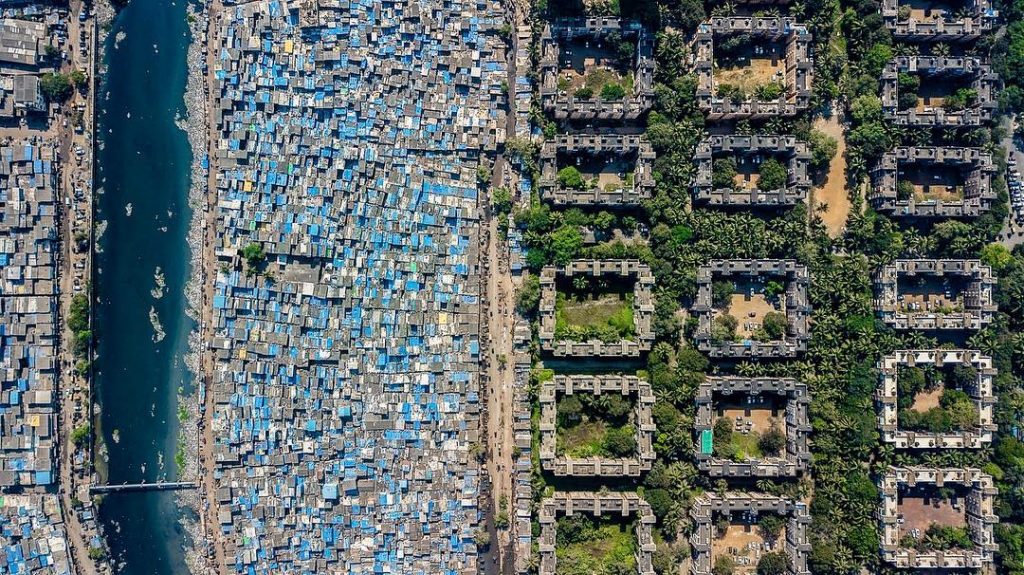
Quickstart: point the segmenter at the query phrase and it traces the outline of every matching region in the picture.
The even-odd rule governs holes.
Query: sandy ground
[[[819,118],[815,120],[813,127],[818,130],[838,140],[837,156],[831,162],[827,176],[821,187],[815,188],[812,194],[812,207],[816,210],[823,205],[827,208],[822,215],[823,222],[832,237],[838,237],[842,232],[852,207],[845,185],[846,178],[845,141],[843,127],[837,115],[833,114],[830,119]]]
[[[741,338],[749,338],[756,330],[760,328],[766,313],[782,310],[776,310],[775,306],[768,302],[763,294],[757,294],[750,296],[743,294],[733,294],[728,311],[739,321],[737,333]]]
[[[908,532],[912,529],[920,529],[923,533],[933,523],[951,526],[966,526],[966,507],[964,498],[958,498],[959,504],[959,510],[953,508],[950,500],[942,500],[937,507],[934,500],[926,504],[924,499],[919,497],[909,497],[902,500],[899,505],[899,513],[904,517],[905,522],[900,529],[904,532]]]
[[[921,392],[915,395],[911,409],[916,411],[923,412],[935,407],[939,407],[942,394],[944,390],[944,386],[940,386],[933,390]]]
[[[784,70],[784,59],[782,55],[778,59],[751,58],[748,65],[740,67],[726,69],[724,68],[714,70],[714,79],[716,87],[722,84],[729,84],[738,86],[749,94],[758,86],[771,82],[777,73]]]
[[[715,538],[712,543],[712,562],[716,558],[723,555],[732,555],[736,562],[736,573],[754,573],[763,548],[747,550],[747,545],[756,545],[760,547],[764,542],[756,526],[743,524],[733,524],[728,527],[726,534],[722,537]],[[784,530],[779,539],[784,540],[785,534]]]
[[[776,416],[770,406],[765,404],[753,404],[749,407],[732,404],[719,409],[720,415],[727,418],[734,423],[734,428],[738,430],[740,426],[736,426],[737,418],[751,422],[751,431],[759,433],[763,433],[769,431],[773,425],[785,432],[785,427],[784,420]]]

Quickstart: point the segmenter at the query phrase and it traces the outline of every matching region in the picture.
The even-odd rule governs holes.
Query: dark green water
[[[191,152],[185,133],[174,124],[176,116],[183,115],[188,43],[185,0],[133,0],[115,19],[105,50],[107,70],[102,87],[98,89],[99,178],[97,186],[106,192],[98,198],[98,221],[108,224],[100,242],[95,283],[99,299],[95,318],[98,338],[97,381],[102,414],[101,430],[109,452],[108,477],[110,483],[170,480],[176,478],[177,420],[177,388],[191,385],[183,360],[193,323],[185,314],[184,287],[188,279],[190,254],[186,239],[191,215],[187,205]],[[184,574],[183,537],[173,492],[107,495],[99,510],[116,564],[124,562],[123,574]],[[161,298],[154,298],[155,274],[159,267],[167,282]],[[166,335],[159,343],[149,316],[153,308]],[[117,32],[127,33],[114,49]]]

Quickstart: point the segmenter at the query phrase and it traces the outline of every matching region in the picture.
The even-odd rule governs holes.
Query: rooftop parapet
[[[694,187],[694,199],[714,205],[759,206],[784,206],[793,205],[805,199],[811,185],[808,168],[811,155],[807,145],[792,136],[778,135],[715,135],[707,138],[698,145],[695,156],[697,171]],[[769,157],[781,158],[787,169],[787,180],[783,187],[772,190],[763,190],[756,186],[745,189],[735,184],[731,187],[714,187],[714,162],[717,156],[737,156],[756,165],[762,160]]]
[[[872,193],[869,199],[877,210],[899,216],[930,218],[953,218],[976,217],[990,210],[996,196],[991,186],[991,178],[995,170],[990,153],[980,148],[948,147],[897,147],[884,155],[872,172]],[[931,176],[932,180],[923,185],[914,184],[910,179],[901,176],[901,167],[916,168],[922,172],[922,177]],[[963,172],[962,184],[941,181],[934,171],[943,169]],[[899,189],[904,180],[914,187],[910,195]],[[931,185],[940,188],[939,193],[927,198]],[[950,193],[950,187],[955,192],[951,198],[942,197]]]
[[[739,478],[754,477],[792,477],[807,469],[810,459],[808,440],[811,428],[808,418],[808,405],[810,400],[806,385],[790,378],[765,378],[709,377],[698,388],[696,399],[697,412],[695,420],[695,457],[701,470],[708,472],[711,476]],[[713,449],[716,418],[716,394],[746,407],[767,395],[778,397],[785,405],[784,423],[786,440],[785,451],[777,456],[767,456],[736,461],[716,456]]]
[[[978,569],[992,562],[998,547],[994,537],[994,526],[998,521],[994,508],[995,497],[998,493],[991,476],[975,468],[893,467],[881,478],[879,487],[881,498],[880,506],[881,552],[883,560],[901,569]],[[974,547],[970,549],[919,551],[901,546],[902,530],[901,487],[915,487],[932,484],[936,489],[952,485],[960,485],[969,488],[965,511],[966,521]]]
[[[540,154],[541,173],[539,188],[542,197],[558,205],[575,205],[620,206],[637,205],[650,197],[654,187],[653,171],[654,151],[646,137],[642,135],[600,134],[564,134],[545,142]],[[580,159],[584,157],[588,162],[605,163],[595,169],[600,173],[586,182],[582,189],[564,186],[559,180],[559,170],[566,167],[559,160],[560,156]],[[603,183],[608,165],[623,162],[628,165],[633,157],[632,166],[622,166],[626,172],[623,178],[616,172],[608,174],[612,182]]]
[[[691,311],[697,316],[698,322],[695,338],[698,348],[714,357],[754,358],[793,357],[805,351],[810,334],[808,321],[811,309],[808,299],[809,275],[807,268],[791,260],[713,260],[709,264],[699,267],[697,275],[697,295]],[[738,341],[717,338],[713,328],[716,318],[713,285],[716,280],[730,281],[735,279],[764,281],[769,280],[781,281],[784,285],[782,293],[777,294],[786,319],[786,326],[781,339],[769,341],[759,341],[752,338],[744,338]],[[745,317],[739,320],[749,323]]]
[[[545,111],[558,119],[583,120],[634,120],[646,112],[651,106],[654,98],[653,79],[655,64],[653,55],[654,39],[641,24],[608,17],[583,19],[562,19],[545,26],[540,42],[540,100]],[[573,64],[573,56],[571,49],[563,46],[583,38],[588,49],[590,40],[601,46],[603,42],[627,39],[635,43],[635,51],[631,59],[632,91],[627,91],[624,97],[616,99],[604,99],[598,89],[589,95],[568,92],[564,85],[560,86],[563,71]],[[585,58],[582,62],[583,66],[594,65]]]
[[[993,407],[996,402],[993,386],[993,379],[997,371],[992,364],[992,359],[976,350],[948,349],[931,349],[927,350],[899,350],[882,358],[879,365],[880,381],[877,398],[879,424],[884,442],[893,444],[898,449],[977,449],[991,443],[993,434],[998,428],[993,419]],[[965,390],[978,412],[978,420],[972,428],[961,431],[941,432],[916,431],[901,429],[899,423],[899,367],[925,367],[929,366],[939,367],[958,366],[969,366],[976,374],[976,379]]]
[[[813,62],[810,53],[812,36],[805,25],[797,23],[794,18],[774,17],[716,17],[699,25],[693,41],[693,67],[698,79],[697,98],[699,106],[712,120],[782,116],[792,116],[809,106],[812,92]],[[739,35],[747,35],[760,41],[784,41],[784,64],[782,68],[783,91],[777,99],[765,100],[749,94],[732,94],[727,97],[719,93],[721,86],[716,79],[715,44],[725,38]]]
[[[909,3],[899,0],[882,0],[881,13],[887,27],[898,40],[917,42],[954,42],[974,40],[994,28],[998,20],[999,12],[992,8],[992,3],[988,0],[968,0],[965,4],[965,9],[952,14],[949,7],[923,8],[912,7]]]
[[[723,495],[707,492],[695,499],[689,515],[696,525],[690,539],[693,556],[690,573],[694,575],[712,575],[714,562],[713,542],[715,538],[715,515],[739,513],[754,517],[762,513],[775,513],[787,519],[783,551],[790,557],[790,575],[810,575],[807,557],[811,549],[807,531],[811,519],[806,504],[759,492],[728,492]]]
[[[881,268],[875,276],[876,292],[875,307],[885,323],[898,330],[977,330],[992,322],[996,308],[993,298],[993,289],[996,283],[990,268],[979,260],[937,259],[908,259],[896,261]]]
[[[998,106],[996,95],[999,85],[999,77],[980,58],[967,56],[946,57],[917,55],[895,57],[883,70],[881,81],[883,112],[888,120],[900,126],[963,127],[979,126],[990,122]],[[937,104],[930,103],[931,97],[925,98],[917,97],[917,103],[911,108],[901,109],[899,94],[899,74],[915,74],[919,76],[922,89],[932,91],[943,82],[962,81],[964,89],[972,91],[973,103],[968,102],[963,106],[948,106],[946,100],[948,96],[935,97]]]
[[[540,343],[543,350],[557,356],[587,356],[612,357],[637,356],[650,349],[654,341],[653,320],[654,305],[653,298],[654,277],[649,267],[637,260],[576,260],[562,267],[550,266],[544,267],[540,274],[541,298],[539,307],[540,323]],[[575,341],[559,338],[556,333],[557,317],[556,309],[557,293],[556,278],[569,278],[580,275],[595,278],[604,276],[630,278],[634,281],[633,294],[633,319],[635,335],[632,339],[624,339],[614,342],[606,342],[599,340]]]
[[[632,516],[636,518],[636,562],[638,575],[654,575],[652,557],[656,548],[651,531],[656,519],[649,504],[635,493],[607,492],[558,492],[541,502],[539,512],[540,533],[539,542],[540,565],[538,571],[538,575],[556,575],[557,571],[556,542],[558,517],[585,513],[596,517],[610,515],[624,518]]]
[[[558,375],[541,385],[539,402],[541,407],[540,430],[540,459],[543,467],[557,476],[582,476],[637,477],[643,471],[649,470],[656,457],[652,443],[656,429],[651,412],[655,399],[649,383],[635,376],[605,375]],[[557,403],[559,395],[568,396],[575,394],[591,394],[597,396],[604,394],[620,394],[634,399],[633,421],[637,450],[635,457],[617,458],[596,457],[576,458],[556,455],[557,433]]]

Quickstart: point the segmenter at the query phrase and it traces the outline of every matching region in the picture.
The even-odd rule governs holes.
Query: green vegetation
[[[67,321],[68,328],[72,333],[72,349],[73,355],[78,362],[84,362],[83,367],[88,370],[89,347],[91,343],[92,333],[90,329],[90,306],[88,296],[83,293],[75,294],[70,303]]]
[[[760,163],[758,185],[759,189],[766,191],[771,191],[780,189],[785,187],[788,177],[788,172],[785,166],[775,158],[769,158]]]
[[[879,79],[893,55],[912,52],[913,47],[896,44],[883,22],[877,0],[811,0],[796,6],[814,38],[814,77],[812,110],[798,116],[735,123],[738,133],[791,134],[812,144],[812,169],[824,171],[839,145],[810,129],[814,118],[835,116],[845,127],[846,190],[853,207],[842,229],[828,233],[820,213],[802,205],[759,214],[702,207],[691,203],[694,149],[707,130],[695,98],[696,78],[689,72],[687,38],[707,15],[703,2],[652,0],[634,8],[656,32],[655,106],[646,118],[646,133],[655,150],[653,197],[634,216],[649,232],[645,247],[609,243],[585,248],[579,233],[592,216],[549,207],[534,196],[531,206],[515,214],[531,268],[597,254],[639,257],[655,272],[655,345],[648,357],[647,374],[655,394],[655,464],[639,481],[657,516],[655,566],[659,574],[674,573],[669,557],[688,537],[688,511],[695,493],[721,487],[697,471],[692,460],[693,392],[711,369],[709,360],[687,343],[695,327],[693,318],[680,319],[677,311],[694,303],[697,267],[715,258],[791,258],[810,268],[811,332],[807,352],[796,361],[716,363],[715,374],[796,378],[810,387],[813,456],[810,473],[814,483],[757,481],[757,490],[811,501],[809,570],[817,575],[847,575],[880,571],[877,474],[890,465],[978,466],[992,474],[998,487],[997,572],[1024,575],[1024,444],[1009,432],[1024,417],[1024,354],[1019,333],[1024,333],[1024,248],[993,247],[1009,210],[1001,127],[932,130],[892,125],[882,114]],[[895,350],[938,346],[944,343],[930,334],[897,332],[878,321],[873,305],[872,273],[883,264],[898,258],[984,258],[998,276],[996,321],[962,343],[992,357],[996,368],[994,418],[999,427],[991,449],[922,454],[892,451],[880,442],[875,407],[879,359]],[[997,198],[990,212],[969,221],[943,220],[924,226],[880,214],[865,205],[864,188],[873,165],[895,145],[978,146],[992,152],[997,168],[991,183]],[[991,57],[1006,86],[999,96],[1005,111],[1024,112],[1024,0],[998,0],[996,5],[1008,22],[1005,35],[986,37],[968,49]],[[916,105],[921,82],[901,78],[902,106]],[[715,185],[733,186],[734,173],[714,162]],[[738,321],[716,321],[719,339],[733,339]],[[537,152],[524,141],[509,144],[531,163]],[[747,97],[739,86],[718,86],[720,95],[734,99]],[[775,573],[782,558],[758,566],[760,573]],[[553,135],[560,127],[546,119],[538,124]],[[533,485],[543,494],[545,479],[536,472]],[[600,573],[594,565],[586,565],[587,573]],[[549,13],[537,11],[541,22]]]
[[[265,271],[265,267],[267,260],[267,256],[261,244],[252,241],[241,249],[240,253],[246,264],[246,274],[250,276],[262,273],[266,277],[270,277],[270,273]]]
[[[539,304],[541,293],[539,278],[537,275],[529,274],[524,277],[523,282],[517,295],[517,311],[525,316],[530,317],[536,313]]]
[[[949,370],[901,366],[898,375],[898,421],[901,429],[942,433],[967,430],[977,426],[979,419],[978,406],[963,389],[976,383],[978,375],[972,367],[960,364]],[[940,393],[939,404],[922,411],[913,408],[917,396],[923,393]]]
[[[714,189],[736,188],[735,178],[738,174],[736,160],[730,156],[726,158],[721,158],[713,160],[712,185]]]
[[[74,86],[75,87],[80,90],[86,90],[88,87],[88,79],[84,71],[77,69],[71,72],[69,77]]]
[[[584,294],[568,295],[559,291],[556,298],[556,319],[555,338],[579,341],[597,339],[607,343],[635,337],[634,310],[634,297],[632,293],[620,294],[606,294],[595,297],[589,297]]]
[[[818,130],[811,130],[809,133],[808,142],[812,156],[810,163],[810,169],[814,172],[826,172],[832,160],[836,156],[838,149],[838,141],[834,138]]]
[[[603,86],[601,90],[601,98],[605,100],[614,101],[623,99],[626,94],[626,90],[621,84],[615,83],[608,83]]]
[[[977,90],[969,88],[961,88],[945,98],[943,102],[943,107],[948,111],[954,112],[963,110],[976,104],[978,99],[978,95]]]
[[[40,89],[47,102],[56,103],[62,103],[69,99],[73,93],[73,87],[71,77],[65,74],[59,73],[45,73],[40,78]]]
[[[903,535],[900,542],[900,547],[912,548],[919,552],[938,551],[945,551],[957,549],[969,549],[974,547],[969,527],[965,526],[958,526],[942,525],[938,523],[932,523],[921,537],[917,538],[910,534]]]
[[[781,551],[764,553],[759,560],[756,569],[757,575],[782,575],[790,571],[790,559],[788,555]]]
[[[246,245],[241,251],[242,256],[250,267],[257,267],[263,264],[266,260],[266,255],[261,244],[253,242]]]
[[[773,423],[768,431],[760,433],[753,431],[742,433],[735,431],[732,420],[726,417],[720,417],[715,422],[713,429],[713,452],[716,457],[727,459],[737,462],[743,462],[749,459],[762,459],[766,457],[778,457],[784,453],[786,444],[786,437],[777,424]]]
[[[597,456],[617,458],[630,456],[636,452],[636,427],[631,423],[634,406],[633,401],[620,395],[612,394],[604,394],[597,396],[586,394],[566,395],[557,402],[557,454],[575,458]]]
[[[571,189],[582,190],[586,188],[586,182],[577,168],[573,166],[568,166],[559,170],[558,175],[558,182],[562,187]]]
[[[559,575],[624,575],[636,572],[636,545],[635,526],[630,523],[623,523],[613,518],[598,517],[582,514],[559,518],[557,522],[556,553]]]
[[[88,424],[84,424],[84,425],[77,427],[72,431],[71,438],[72,442],[78,447],[82,447],[86,445],[90,437],[91,429]]]

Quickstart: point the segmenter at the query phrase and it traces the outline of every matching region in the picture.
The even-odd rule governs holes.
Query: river
[[[186,135],[174,122],[185,113],[183,98],[187,76],[186,55],[189,42],[185,0],[133,0],[115,19],[104,50],[107,71],[97,95],[99,149],[97,220],[107,226],[99,240],[95,285],[99,299],[94,320],[98,337],[97,384],[102,413],[100,429],[110,457],[105,465],[109,484],[177,478],[175,456],[178,446],[177,391],[190,388],[191,377],[184,363],[188,334],[196,326],[185,314],[190,252],[186,240],[191,214],[187,204],[191,152]],[[106,495],[99,508],[115,564],[122,564],[124,574],[185,575],[184,549],[185,535],[178,522],[180,514],[172,492]]]

